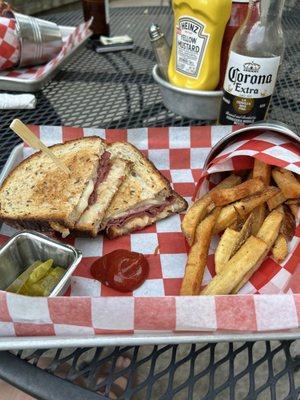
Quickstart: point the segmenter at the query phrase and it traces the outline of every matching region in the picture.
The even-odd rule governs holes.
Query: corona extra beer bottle
[[[246,19],[234,36],[230,48],[223,89],[223,97],[221,103],[219,119],[219,123],[224,125],[239,124],[250,124],[265,119],[276,82],[278,70],[284,50],[284,43],[281,23],[281,19],[284,0],[250,0]]]

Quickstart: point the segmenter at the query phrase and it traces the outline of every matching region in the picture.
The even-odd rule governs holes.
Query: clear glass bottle
[[[170,56],[170,47],[164,35],[161,31],[159,26],[155,24],[151,24],[149,30],[149,34],[153,50],[158,67],[161,74],[162,78],[168,81],[168,67]]]
[[[219,119],[219,123],[224,125],[235,124],[250,124],[256,121],[265,119],[276,82],[278,70],[284,51],[284,42],[281,22],[282,12],[285,0],[250,0],[247,17],[235,35],[231,43],[229,57],[225,77],[223,98],[221,104]]]

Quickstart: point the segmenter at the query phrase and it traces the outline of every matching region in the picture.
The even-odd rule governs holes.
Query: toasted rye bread
[[[122,183],[126,178],[130,169],[132,166],[131,162],[118,158],[113,158],[110,162],[110,169],[104,181],[96,188],[97,197],[97,201],[86,209],[75,226],[75,230],[85,232],[94,237],[97,235],[100,225],[101,224],[106,211]]]
[[[129,143],[116,142],[108,147],[108,151],[114,156],[129,160],[134,164],[127,178],[123,183],[110,205],[103,220],[102,228],[104,228],[106,224],[109,220],[123,216],[130,210],[142,205],[147,204],[148,202],[160,204],[167,197],[173,192],[169,182],[143,154],[139,150]]]
[[[111,226],[107,228],[106,232],[108,237],[111,239],[121,236],[125,235],[131,232],[143,229],[145,227],[165,218],[175,213],[179,213],[187,209],[187,202],[180,196],[175,192],[171,193],[175,198],[174,202],[166,207],[163,211],[158,214],[154,217],[151,217],[147,215],[130,218],[125,224],[120,227],[115,226]]]
[[[71,171],[70,177],[63,173],[53,162],[49,157],[39,151],[26,159],[13,170],[8,176],[0,189],[0,219],[15,227],[30,228],[45,231],[51,230],[49,223],[56,222],[66,227],[72,228],[82,213],[85,201],[82,197],[87,197],[87,187],[89,182],[95,179],[100,156],[105,148],[105,142],[98,137],[90,137],[69,141],[63,144],[51,146],[52,152],[66,164]]]

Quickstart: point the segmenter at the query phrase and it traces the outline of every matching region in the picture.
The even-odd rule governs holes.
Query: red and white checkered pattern
[[[88,21],[77,26],[73,33],[72,33],[66,38],[63,46],[61,50],[58,55],[47,63],[41,66],[28,67],[24,68],[20,68],[7,71],[1,71],[0,76],[4,76],[11,77],[28,80],[34,80],[42,77],[47,73],[55,69],[56,65],[67,55],[69,54],[72,49],[83,41],[89,34],[89,27],[92,21]]]
[[[3,70],[14,67],[18,64],[20,57],[20,45],[18,37],[16,31],[16,24],[15,20],[10,18],[0,17],[0,71]]]
[[[219,330],[260,331],[299,328],[300,314],[300,286],[299,279],[300,227],[291,243],[291,257],[282,265],[278,265],[271,259],[267,260],[243,290],[248,295],[228,296],[216,296],[182,297],[178,296],[186,260],[188,247],[180,230],[181,216],[176,215],[141,231],[115,240],[109,240],[101,235],[94,239],[68,237],[67,242],[82,250],[84,258],[73,275],[71,285],[66,296],[53,299],[29,298],[0,292],[0,335],[18,336],[33,335],[78,335],[127,332],[156,331],[194,331]],[[205,159],[212,146],[233,128],[229,127],[146,128],[126,130],[106,130],[86,128],[35,126],[32,130],[48,145],[84,136],[97,135],[111,142],[117,140],[130,141],[149,157],[167,178],[171,180],[173,187],[190,202],[202,170]],[[97,257],[119,248],[123,248],[144,253],[147,257],[150,265],[150,275],[144,285],[132,293],[123,294],[112,290],[93,280],[90,274],[90,266]],[[203,283],[208,283],[214,273],[213,252],[218,240],[213,240],[206,270]],[[4,242],[16,231],[3,224],[0,234],[0,241]],[[32,154],[32,149],[24,147],[24,157]],[[158,245],[159,254],[153,255]],[[258,297],[255,292],[261,293]]]
[[[209,174],[221,171],[241,169],[251,167],[253,162],[253,158],[256,158],[266,163],[287,169],[300,175],[300,155],[299,144],[297,144],[285,136],[268,131],[260,133],[251,130],[248,134],[243,135],[232,144],[226,147],[215,159],[210,162],[207,172]]]

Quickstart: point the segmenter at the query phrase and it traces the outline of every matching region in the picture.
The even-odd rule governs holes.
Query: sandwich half
[[[98,137],[90,137],[70,141],[50,147],[52,151],[70,169],[71,174],[67,175],[58,168],[49,157],[40,152],[35,153],[20,164],[9,174],[0,189],[0,219],[17,228],[25,228],[48,232],[54,229],[66,235],[69,229],[73,229],[78,221],[89,206],[91,196],[98,192],[101,181],[99,175],[107,165],[107,159],[111,156],[106,154],[106,143]]]
[[[173,191],[168,181],[142,153],[132,145],[127,143],[115,142],[107,148],[113,156],[125,159],[131,162],[132,166],[131,170],[109,206],[101,224],[99,229],[105,229],[109,238],[115,238],[143,228],[171,215],[183,211],[187,208],[187,203],[183,198]]]
[[[94,237],[98,234],[104,216],[111,202],[125,178],[126,178],[131,167],[132,163],[121,158],[111,157],[111,153],[109,151],[105,151],[102,156],[97,177],[97,185],[95,185],[94,190],[90,196],[87,207],[75,225],[75,230],[78,232],[84,232]]]

